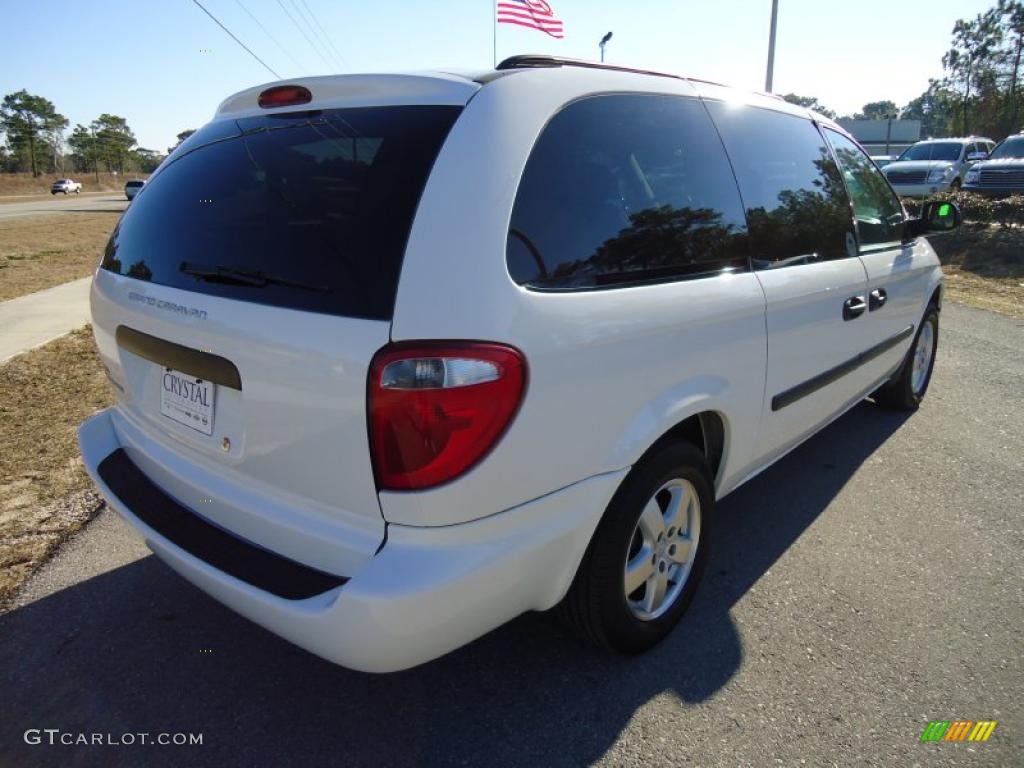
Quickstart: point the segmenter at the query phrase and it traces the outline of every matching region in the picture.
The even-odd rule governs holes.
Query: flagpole
[[[493,65],[496,69],[497,62],[496,55],[496,32],[497,28],[496,9],[496,0],[491,0],[492,14],[492,31],[493,35],[492,46],[492,55]]]

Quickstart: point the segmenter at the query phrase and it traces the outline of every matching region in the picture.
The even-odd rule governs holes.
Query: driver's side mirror
[[[960,226],[962,218],[961,211],[956,203],[948,201],[929,201],[924,204],[919,217],[906,220],[905,227],[905,240],[911,240],[921,235],[948,233]]]
[[[988,152],[975,152],[968,154],[966,159],[969,161],[982,161],[988,158]]]

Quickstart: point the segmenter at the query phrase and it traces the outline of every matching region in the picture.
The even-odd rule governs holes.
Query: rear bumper
[[[235,611],[305,649],[335,663],[370,673],[396,671],[434,659],[472,640],[524,612],[551,608],[565,595],[601,514],[627,470],[596,476],[517,507],[469,523],[435,528],[389,525],[387,539],[380,551],[342,584],[303,599],[287,599],[233,576],[187,550],[143,520],[149,512],[135,511],[103,479],[98,467],[121,448],[107,410],[83,423],[78,433],[86,469],[111,506],[141,533],[150,549],[182,576]]]

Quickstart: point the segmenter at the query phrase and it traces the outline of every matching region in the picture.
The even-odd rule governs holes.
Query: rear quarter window
[[[694,98],[637,94],[588,97],[567,106],[553,118],[538,140],[527,163],[517,192],[508,235],[506,257],[510,275],[520,285],[545,290],[584,290],[708,276],[748,268],[748,250],[743,209],[724,149],[702,104]]]
[[[146,184],[145,192],[129,207],[109,241],[102,264],[103,269],[144,281],[223,297],[323,313],[371,319],[390,319],[406,241],[422,190],[441,146],[461,108],[446,106],[396,106],[290,113],[216,122],[192,136]]]

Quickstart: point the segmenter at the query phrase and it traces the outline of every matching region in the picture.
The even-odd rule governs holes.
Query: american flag
[[[497,0],[497,7],[496,20],[500,23],[514,24],[542,31],[552,37],[559,39],[564,38],[563,24],[561,20],[555,16],[547,0]]]

